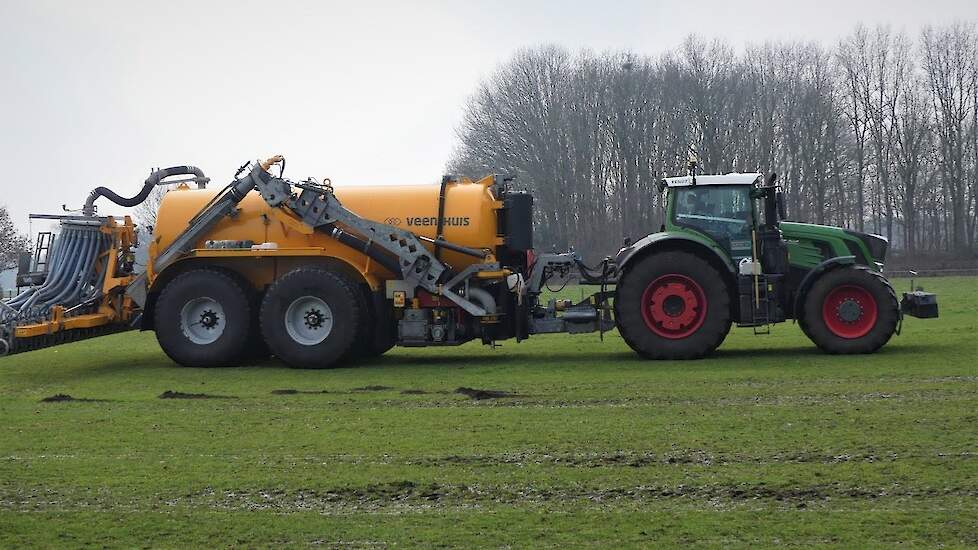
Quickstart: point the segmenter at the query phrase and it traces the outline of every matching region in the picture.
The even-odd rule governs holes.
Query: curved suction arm
[[[94,215],[95,211],[94,201],[101,197],[105,197],[116,204],[126,207],[133,207],[145,201],[154,187],[160,184],[162,180],[168,177],[178,175],[194,175],[199,187],[203,188],[209,180],[199,168],[192,166],[176,166],[154,171],[144,182],[143,187],[138,194],[130,198],[125,198],[105,187],[97,187],[90,194],[82,210],[84,215]]]

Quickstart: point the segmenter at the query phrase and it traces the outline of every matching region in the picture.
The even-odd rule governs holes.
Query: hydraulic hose
[[[470,287],[467,291],[468,297],[481,305],[488,315],[494,315],[496,312],[496,305],[495,300],[489,292],[483,289],[475,287]]]
[[[209,180],[199,168],[192,166],[175,166],[155,171],[145,180],[142,188],[138,194],[130,198],[123,197],[105,187],[97,187],[90,194],[83,208],[83,214],[91,216],[95,213],[94,202],[101,197],[105,197],[116,204],[125,207],[133,207],[145,201],[155,186],[159,185],[162,180],[168,177],[178,175],[191,175],[195,176],[198,186],[203,189]]]
[[[350,247],[363,253],[391,272],[397,275],[401,275],[401,269],[396,258],[391,256],[374,244],[353,234],[344,231],[334,226],[330,232],[331,236],[340,242]]]
[[[35,294],[34,299],[42,299],[53,295],[60,291],[63,286],[67,284],[74,270],[74,265],[77,264],[78,258],[82,251],[83,242],[81,233],[76,230],[66,228],[63,232],[60,241],[62,252],[58,262],[53,263],[48,273],[48,277]]]
[[[66,229],[56,245],[56,252],[58,256],[53,262],[48,272],[48,276],[40,287],[36,289],[32,293],[19,308],[22,315],[29,312],[33,305],[47,296],[51,296],[60,291],[70,275],[69,265],[72,258],[76,257],[81,243],[73,230]]]
[[[65,226],[58,242],[52,250],[51,265],[48,278],[38,287],[30,289],[5,302],[2,314],[5,320],[14,318],[25,319],[46,315],[55,304],[70,307],[89,299],[101,290],[98,286],[96,265],[100,255],[110,246],[110,238],[98,232],[97,228],[82,228]]]
[[[66,266],[65,272],[66,276],[63,279],[63,283],[51,290],[40,292],[38,300],[43,302],[36,305],[43,310],[49,309],[51,305],[61,303],[68,298],[75,287],[79,274],[85,267],[91,252],[91,239],[89,235],[80,235],[77,237],[80,243],[77,254],[72,257],[70,262]]]
[[[68,306],[75,305],[79,298],[94,269],[101,242],[100,233],[86,232],[82,237],[84,248],[73,271],[66,287],[56,296],[47,300],[43,307],[43,312],[47,313],[52,306],[61,304]]]

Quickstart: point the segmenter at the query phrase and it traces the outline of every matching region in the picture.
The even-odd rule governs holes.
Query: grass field
[[[978,278],[923,279],[922,283],[941,297],[940,320],[907,319],[902,332],[876,355],[842,357],[819,354],[794,324],[779,325],[764,337],[736,328],[713,358],[692,362],[641,362],[616,335],[546,336],[492,350],[473,343],[456,349],[396,350],[362,368],[297,372],[274,363],[230,369],[183,369],[167,361],[150,333],[128,333],[0,359],[0,546],[253,546],[322,544],[328,547],[425,546],[501,546],[792,545],[886,546],[896,544],[978,546]],[[511,392],[511,397],[478,400],[454,391],[460,387]],[[161,399],[166,391],[208,395],[212,398]],[[40,402],[57,393],[91,401]]]

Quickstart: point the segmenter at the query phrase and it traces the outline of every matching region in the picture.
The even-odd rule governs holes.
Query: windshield
[[[742,185],[710,185],[708,186],[694,186],[675,188],[676,196],[673,221],[676,225],[690,227],[708,235],[735,258],[751,256],[751,238],[750,234],[752,206],[749,194],[750,186]]]

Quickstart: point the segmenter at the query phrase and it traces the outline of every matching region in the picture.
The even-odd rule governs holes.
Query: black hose
[[[610,276],[615,274],[615,268],[610,265],[608,259],[602,261],[600,274],[599,275],[596,268],[591,268],[578,259],[575,262],[584,281],[590,284],[604,284],[617,282]]]
[[[125,207],[133,207],[145,201],[153,189],[165,178],[176,175],[194,175],[201,186],[208,181],[202,170],[193,166],[175,166],[155,171],[145,180],[142,188],[138,194],[130,198],[123,197],[105,187],[97,187],[90,194],[83,208],[84,215],[95,215],[94,201],[101,197],[105,197],[116,204]]]
[[[397,259],[389,255],[382,249],[378,246],[350,233],[344,231],[334,226],[330,232],[331,236],[340,242],[350,247],[363,253],[396,275],[401,275],[401,269]]]

